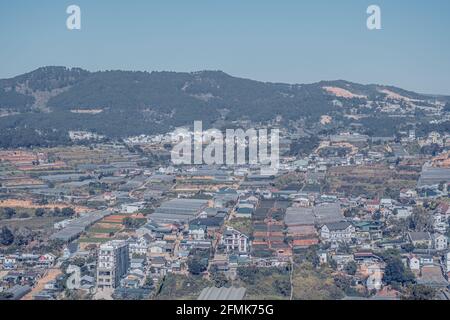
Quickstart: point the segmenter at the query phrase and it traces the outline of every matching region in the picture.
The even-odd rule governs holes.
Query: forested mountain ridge
[[[87,130],[115,138],[143,134],[165,132],[178,126],[190,124],[195,120],[202,120],[206,127],[218,119],[229,120],[249,120],[253,122],[263,122],[272,120],[278,116],[288,120],[304,119],[315,123],[324,115],[334,115],[339,118],[348,110],[369,104],[383,104],[389,102],[403,104],[411,104],[417,101],[426,106],[438,98],[408,91],[394,87],[377,85],[363,85],[341,80],[327,81],[311,84],[296,84],[268,83],[233,77],[221,71],[204,71],[191,73],[112,71],[91,72],[78,68],[45,67],[10,79],[0,80],[0,140],[15,137],[13,146],[34,145],[41,139],[43,144],[64,143],[68,139],[67,132],[71,130]],[[28,135],[37,132],[31,143],[27,143]],[[443,101],[450,101],[447,97],[438,97]]]

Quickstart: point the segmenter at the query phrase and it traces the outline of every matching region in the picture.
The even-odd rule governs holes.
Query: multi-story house
[[[446,250],[448,247],[448,239],[446,235],[436,233],[432,235],[433,245],[434,249],[439,251]]]
[[[351,223],[344,221],[345,222],[329,223],[322,226],[320,233],[322,240],[326,242],[350,242],[355,235],[356,229]]]
[[[130,259],[133,258],[133,255],[145,256],[146,255],[149,248],[149,243],[150,241],[148,235],[147,235],[131,241],[129,241],[129,249]]]
[[[98,256],[97,275],[97,286],[100,288],[115,288],[119,286],[121,278],[127,273],[130,264],[129,253],[129,243],[123,240],[113,240],[100,245]]]
[[[443,215],[437,214],[436,213],[433,217],[433,229],[437,232],[441,233],[445,233],[448,227],[448,224],[447,217]]]
[[[47,254],[42,255],[39,257],[38,264],[42,266],[49,267],[53,265],[56,259],[56,256],[51,253],[47,253]]]
[[[399,219],[405,219],[412,215],[413,211],[413,207],[409,206],[395,206],[393,212],[396,218]]]
[[[239,231],[234,229],[235,228],[227,227],[223,234],[222,238],[221,239],[221,244],[225,246],[226,253],[227,252],[232,252],[247,253],[248,251],[248,243],[249,239],[248,236]]]
[[[412,199],[417,197],[417,191],[412,189],[402,189],[400,192],[400,196],[398,196],[402,199]]]
[[[191,239],[196,240],[204,240],[206,239],[207,231],[207,227],[204,225],[190,225],[189,228],[189,235]]]
[[[420,259],[416,256],[415,255],[411,255],[408,259],[408,264],[412,272],[416,273],[414,274],[418,274],[420,273],[421,265]]]

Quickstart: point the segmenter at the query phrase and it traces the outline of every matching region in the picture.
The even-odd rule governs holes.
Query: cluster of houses
[[[394,195],[370,196],[322,188],[331,181],[327,177],[331,168],[356,168],[384,163],[393,171],[397,159],[414,158],[405,151],[404,145],[418,140],[411,132],[399,142],[390,137],[376,138],[360,134],[343,132],[323,138],[319,147],[308,156],[282,154],[278,173],[262,175],[257,165],[221,166],[171,166],[164,145],[171,142],[165,136],[129,138],[127,147],[118,143],[95,145],[92,149],[68,150],[50,159],[49,154],[5,153],[0,156],[26,171],[46,166],[71,169],[69,173],[33,174],[34,182],[24,172],[20,183],[10,176],[1,177],[6,181],[1,190],[7,194],[24,192],[26,196],[55,203],[69,203],[90,209],[80,215],[55,221],[54,231],[48,240],[63,242],[65,246],[58,256],[51,254],[37,255],[25,252],[0,255],[0,290],[24,293],[18,286],[34,289],[44,270],[55,268],[61,271],[62,278],[57,277],[45,283],[44,289],[34,295],[38,298],[56,298],[61,292],[61,281],[68,290],[81,291],[93,298],[148,297],[155,293],[156,286],[169,274],[188,275],[189,261],[196,257],[205,267],[201,274],[206,277],[213,266],[232,280],[238,278],[238,268],[243,266],[272,267],[289,266],[295,257],[313,248],[321,264],[333,264],[338,272],[346,272],[348,264],[357,264],[353,279],[369,291],[382,291],[385,286],[383,279],[386,265],[381,253],[388,249],[397,249],[405,266],[416,275],[417,282],[444,290],[448,285],[450,270],[450,256],[448,244],[450,209],[448,200],[450,177],[449,152],[428,160],[417,173],[417,186],[403,188]],[[115,214],[135,218],[138,214],[144,223],[111,230],[94,239],[86,236],[92,226]],[[445,149],[448,137],[434,133],[419,141],[421,145],[437,144]],[[424,227],[418,228],[411,223],[419,207],[425,211],[429,220]],[[362,151],[355,147],[366,144],[378,146],[386,144],[386,153],[381,147]],[[149,159],[145,152],[155,152],[159,156]],[[289,139],[284,139],[283,144],[289,145]],[[36,269],[37,277],[30,276]],[[138,151],[132,149],[142,145]],[[435,206],[427,206],[431,201]]]
[[[54,265],[57,257],[53,253],[48,253],[41,255],[37,254],[19,253],[17,254],[10,254],[4,255],[0,254],[0,265],[2,269],[7,270],[14,270],[26,268],[32,268],[36,269],[43,268],[49,268]]]
[[[31,291],[31,290],[45,274],[48,270],[54,266],[58,257],[51,253],[39,255],[40,254],[28,254],[20,253],[18,254],[8,254],[6,255],[0,254],[0,292],[10,293],[12,298],[10,299],[18,300],[22,298]],[[35,295],[38,300],[40,295]]]

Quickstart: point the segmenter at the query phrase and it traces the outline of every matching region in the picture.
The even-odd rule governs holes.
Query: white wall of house
[[[321,229],[320,233],[323,240],[327,242],[350,242],[354,236],[356,231],[354,227],[355,226],[348,226],[346,229],[342,230],[332,230],[330,231],[328,227],[325,224]]]
[[[231,252],[236,251],[240,253],[247,253],[248,251],[248,237],[240,232],[232,228],[228,228],[227,231],[229,232],[224,232],[224,236],[223,234],[221,241],[221,244],[224,245],[227,252]]]
[[[442,235],[439,235],[435,237],[434,238],[433,244],[435,249],[440,251],[442,250],[446,250],[448,246],[448,240],[446,236]]]

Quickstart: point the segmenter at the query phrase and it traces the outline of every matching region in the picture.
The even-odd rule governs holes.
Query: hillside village
[[[295,126],[282,127],[280,170],[275,175],[261,175],[256,165],[222,166],[175,166],[170,163],[171,134],[137,136],[118,141],[102,142],[91,132],[73,132],[71,138],[89,143],[61,147],[8,149],[0,150],[0,296],[4,299],[205,299],[233,287],[236,299],[449,299],[450,251],[448,244],[450,233],[450,134],[431,131],[421,136],[412,128],[387,137],[365,135],[352,128],[329,134],[322,134],[315,145],[304,148],[304,141],[315,135]],[[399,111],[393,103],[377,107],[388,113]],[[321,125],[327,125],[333,117],[324,117]],[[439,119],[448,117],[439,106]],[[414,109],[418,107],[411,101],[401,100]],[[271,125],[276,128],[279,119],[275,119]]]

